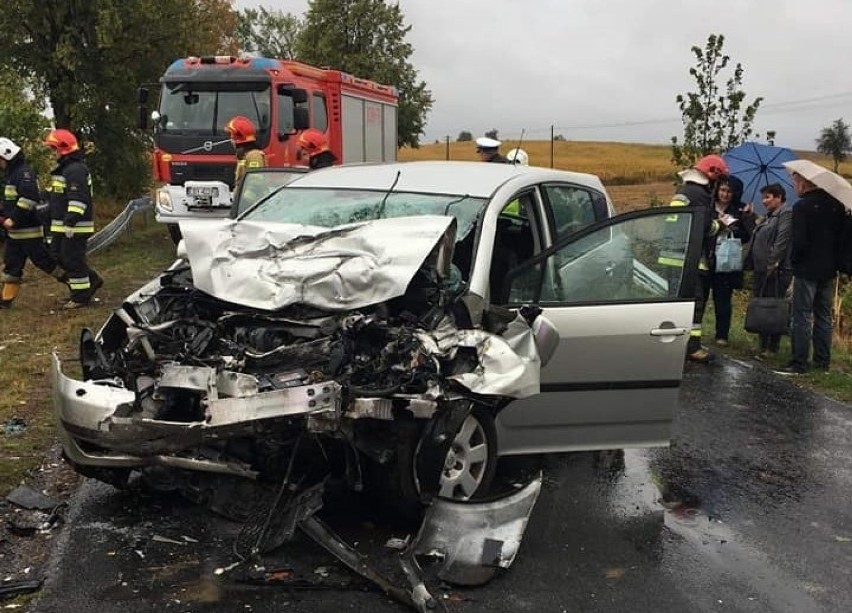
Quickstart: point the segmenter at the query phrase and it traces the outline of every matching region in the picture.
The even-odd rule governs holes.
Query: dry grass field
[[[562,169],[599,175],[620,211],[649,205],[655,202],[665,203],[674,191],[674,179],[676,170],[671,161],[671,151],[669,145],[654,145],[606,142],[558,141],[553,143],[553,167]],[[424,145],[418,149],[404,148],[399,151],[400,161],[433,160],[478,160],[473,142],[449,142]],[[529,154],[531,165],[551,167],[551,141],[529,141],[522,144],[522,148]],[[833,166],[830,158],[813,152],[796,151],[800,157],[812,160],[829,168]],[[846,161],[838,168],[843,175],[852,176],[852,161]],[[517,141],[506,140],[500,149],[504,153],[517,146]]]

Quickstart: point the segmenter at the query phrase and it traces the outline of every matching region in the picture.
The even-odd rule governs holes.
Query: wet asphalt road
[[[625,611],[684,612],[852,612],[852,408],[807,393],[762,369],[725,361],[712,366],[690,366],[686,374],[671,449],[598,454],[586,453],[544,458],[545,482],[518,557],[510,570],[481,589],[433,589],[447,611],[614,612]],[[234,561],[230,545],[240,528],[194,506],[164,495],[140,497],[88,481],[77,495],[47,584],[33,610],[42,613],[96,611],[100,613],[173,612],[399,612],[407,610],[376,592],[366,590],[322,552],[303,540],[268,557],[268,568],[292,568],[300,578],[323,582],[329,589],[303,591],[238,583],[214,571]],[[405,535],[371,522],[354,502],[328,520],[364,552],[380,554],[376,565],[394,569],[384,544],[388,537]],[[508,475],[525,466],[510,462],[503,470]],[[162,542],[161,536],[186,544]]]

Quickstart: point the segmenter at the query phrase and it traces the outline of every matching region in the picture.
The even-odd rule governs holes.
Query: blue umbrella
[[[792,203],[796,198],[790,175],[782,163],[797,159],[796,155],[788,148],[772,146],[753,142],[747,142],[730,149],[722,155],[729,167],[730,173],[740,179],[744,186],[742,201],[754,204],[755,212],[764,213],[760,190],[768,184],[778,183],[783,186],[787,194],[787,201]]]

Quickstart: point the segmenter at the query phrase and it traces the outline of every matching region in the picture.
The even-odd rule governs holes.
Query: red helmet
[[[256,141],[256,131],[253,122],[244,116],[235,116],[226,124],[225,129],[230,136],[232,141],[237,145]]]
[[[721,176],[725,176],[729,175],[729,170],[725,161],[721,156],[714,154],[710,154],[701,158],[695,163],[693,167],[708,176],[709,180],[716,180]]]
[[[302,132],[299,138],[299,145],[307,152],[310,157],[314,156],[329,150],[328,140],[324,133],[316,129],[312,128]]]
[[[64,156],[79,150],[79,146],[78,141],[74,134],[68,130],[64,129],[55,129],[50,131],[44,141],[44,145],[50,148],[60,155]]]

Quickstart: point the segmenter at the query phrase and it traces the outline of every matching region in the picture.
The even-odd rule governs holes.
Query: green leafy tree
[[[404,39],[412,27],[405,25],[402,13],[397,3],[389,3],[382,0],[309,0],[304,26],[298,38],[296,48],[298,60],[318,66],[330,66],[360,77],[395,86],[399,93],[398,124],[398,146],[418,147],[433,100],[425,82],[418,79],[417,72],[409,60],[413,51],[413,46]]]
[[[490,130],[485,132],[484,135],[485,137],[495,139],[493,140],[498,140],[498,129],[492,129]]]
[[[830,126],[823,128],[818,139],[816,139],[817,149],[819,152],[832,157],[834,164],[834,172],[838,171],[839,164],[844,161],[852,150],[852,136],[850,136],[849,126],[841,118],[834,121]]]
[[[37,167],[42,176],[50,167],[50,153],[42,144],[43,132],[51,125],[45,113],[45,104],[43,100],[33,95],[31,88],[18,74],[6,67],[0,67],[0,135],[9,138],[22,147],[30,163]]]
[[[457,138],[457,142],[469,142],[473,140],[472,132],[464,130],[460,132]]]
[[[265,57],[283,59],[294,59],[296,42],[304,24],[300,18],[290,13],[261,6],[255,9],[251,8],[240,11],[237,32],[237,40],[240,50],[249,53],[255,53]]]
[[[49,99],[56,126],[72,129],[84,141],[94,175],[97,193],[117,197],[137,196],[150,182],[147,139],[134,130],[137,114],[137,89],[141,84],[156,82],[169,63],[178,57],[236,51],[235,36],[238,15],[232,10],[230,0],[5,0],[0,15],[0,55],[12,70],[31,79],[34,94]]]
[[[733,72],[723,84],[723,73],[730,61],[730,57],[723,53],[724,35],[711,33],[704,48],[693,46],[691,50],[697,63],[689,69],[689,74],[695,81],[697,91],[677,95],[676,100],[682,115],[684,130],[682,141],[672,136],[672,162],[679,167],[690,166],[695,160],[704,155],[725,150],[741,143],[752,134],[752,125],[763,98],[758,96],[749,104],[745,104],[746,94],[742,89],[743,67],[737,62]]]

